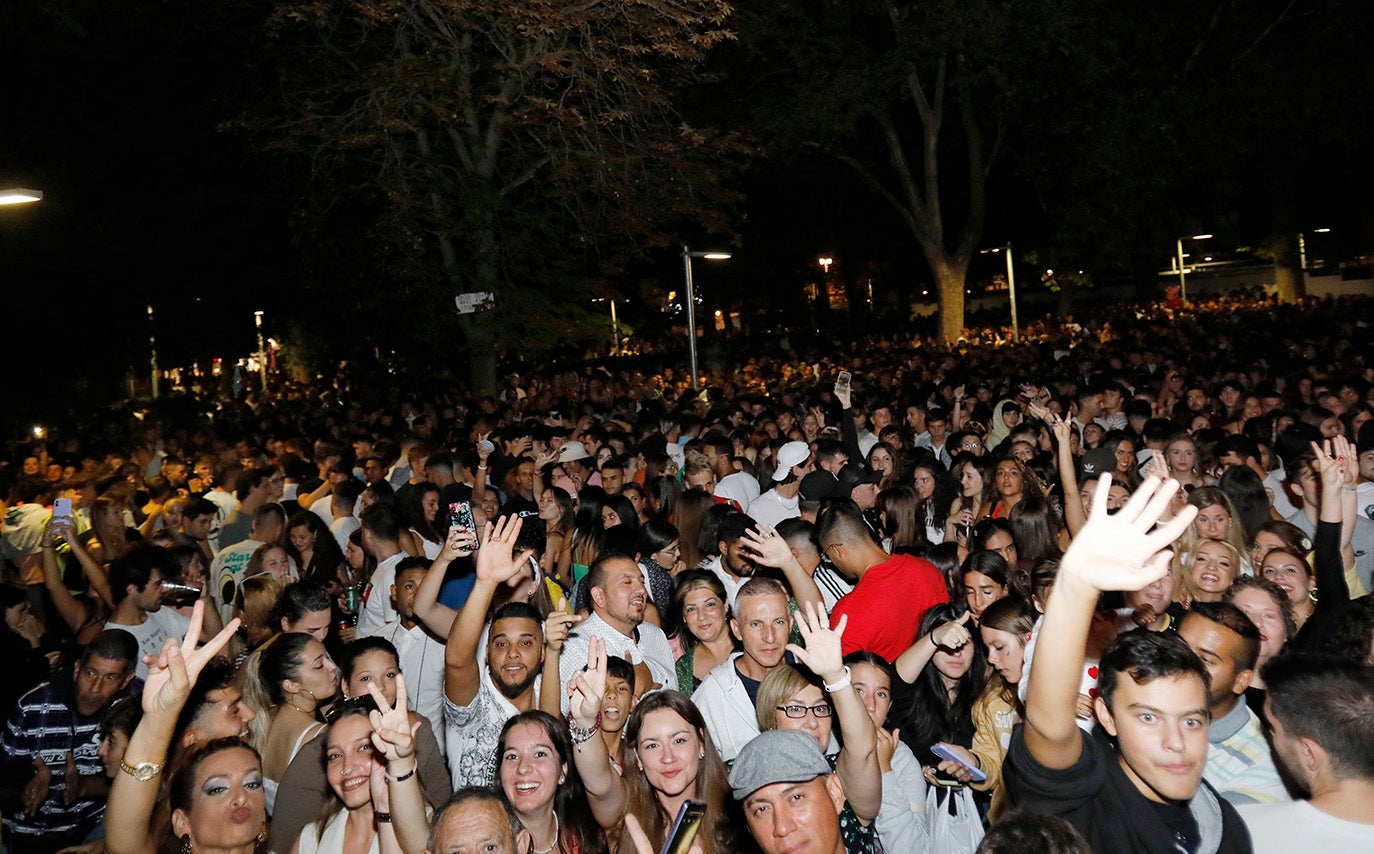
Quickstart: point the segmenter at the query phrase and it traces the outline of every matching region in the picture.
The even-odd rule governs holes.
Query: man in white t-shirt
[[[190,620],[163,606],[163,578],[176,577],[178,564],[164,548],[148,545],[140,545],[112,563],[109,578],[115,609],[104,628],[124,630],[134,636],[140,645],[136,676],[141,679],[146,678],[148,670],[144,657],[157,657],[168,638],[183,639],[190,626]],[[202,631],[202,641],[211,638],[224,626],[217,612],[207,599]]]
[[[382,635],[386,627],[397,622],[399,618],[390,598],[390,591],[395,581],[395,568],[406,555],[399,545],[400,519],[396,511],[388,505],[375,504],[364,512],[361,518],[362,546],[378,563],[365,594],[357,628],[359,636]]]
[[[778,451],[778,465],[772,476],[773,488],[762,494],[749,505],[747,513],[761,524],[774,526],[785,519],[800,517],[800,500],[799,493],[802,478],[813,470],[814,464],[809,446],[805,442],[795,441],[784,444]]]
[[[1307,799],[1283,803],[1241,806],[1238,811],[1248,827],[1255,853],[1287,854],[1294,851],[1368,851],[1374,836],[1374,670],[1344,662],[1298,654],[1277,657],[1261,671],[1267,691],[1266,706],[1274,751],[1287,774],[1306,792]]]

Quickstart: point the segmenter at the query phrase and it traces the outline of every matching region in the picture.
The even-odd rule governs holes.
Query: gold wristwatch
[[[121,760],[120,770],[140,782],[147,782],[155,779],[160,775],[164,767],[164,763],[142,762],[131,765],[127,760]]]

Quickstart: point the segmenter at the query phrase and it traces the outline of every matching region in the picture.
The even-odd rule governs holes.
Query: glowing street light
[[[692,258],[699,258],[710,260],[729,260],[733,253],[723,252],[692,252],[685,243],[680,250],[684,264],[688,324],[690,364],[693,390],[699,390],[699,384],[695,316],[695,298],[692,268]]]
[[[264,393],[267,387],[267,352],[265,347],[262,328],[262,324],[264,312],[261,310],[254,311],[258,345],[259,364],[261,384]]]
[[[1185,254],[1183,251],[1183,237],[1176,238],[1176,247],[1180,288],[1180,296],[1185,305],[1187,302],[1185,260]],[[1214,235],[1210,233],[1203,233],[1194,235],[1187,239],[1194,241],[1200,241],[1212,238]]]
[[[1013,341],[1019,341],[1019,327],[1015,286],[1012,245],[1009,241],[1005,246],[979,250],[979,254],[994,254],[1005,251],[1006,268],[1010,303],[1011,320],[1013,335]]]
[[[818,263],[822,268],[824,273],[828,274],[830,267],[834,262],[833,258],[826,256],[818,258]]]
[[[42,200],[43,192],[38,190],[19,188],[0,189],[0,205],[7,205],[33,203]]]

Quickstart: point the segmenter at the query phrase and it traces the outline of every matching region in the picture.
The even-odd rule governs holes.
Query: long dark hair
[[[600,854],[608,851],[604,833],[592,816],[584,786],[576,769],[568,727],[548,713],[540,710],[529,710],[508,719],[499,736],[496,755],[498,779],[496,789],[503,800],[509,801],[504,790],[499,783],[499,769],[502,763],[508,735],[513,728],[522,724],[533,724],[543,729],[558,755],[559,761],[565,770],[566,777],[556,790],[553,807],[561,833],[558,847],[559,851],[574,851],[580,854]]]
[[[431,542],[443,543],[447,535],[446,517],[441,511],[432,523],[424,517],[423,498],[430,493],[441,494],[439,487],[433,483],[426,481],[415,485],[408,491],[400,508],[402,521],[408,527],[415,530],[422,538]]]
[[[340,566],[345,562],[345,557],[333,534],[318,515],[308,509],[293,514],[287,523],[285,540],[288,553],[297,563],[303,580],[315,580],[327,585],[337,579]],[[314,537],[314,544],[309,565],[302,565],[301,555],[290,542],[290,531],[297,527],[306,527]]]
[[[953,702],[949,698],[948,691],[932,657],[912,684],[898,678],[893,681],[894,695],[888,725],[900,728],[900,736],[923,765],[936,765],[939,761],[929,750],[936,742],[944,742],[970,748],[975,730],[971,715],[973,704],[982,691],[987,661],[981,642],[976,636],[970,643],[974,657],[964,675],[959,678]],[[961,605],[942,603],[928,609],[916,634],[922,638],[939,626],[959,618],[966,609]]]
[[[934,490],[930,498],[920,502],[917,507],[917,521],[923,533],[929,519],[930,526],[937,530],[943,530],[955,498],[962,493],[958,485],[942,462],[934,458],[927,458],[919,461],[913,466],[912,473],[914,477],[915,470],[924,469],[930,473],[934,482]]]

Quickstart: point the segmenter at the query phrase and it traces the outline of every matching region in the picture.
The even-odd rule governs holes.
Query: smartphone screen
[[[852,377],[850,372],[842,370],[839,374],[835,384],[835,392],[842,395],[847,394],[850,390],[850,386]]]
[[[687,854],[699,830],[706,807],[705,802],[687,800],[682,804],[671,828],[660,854]]]

